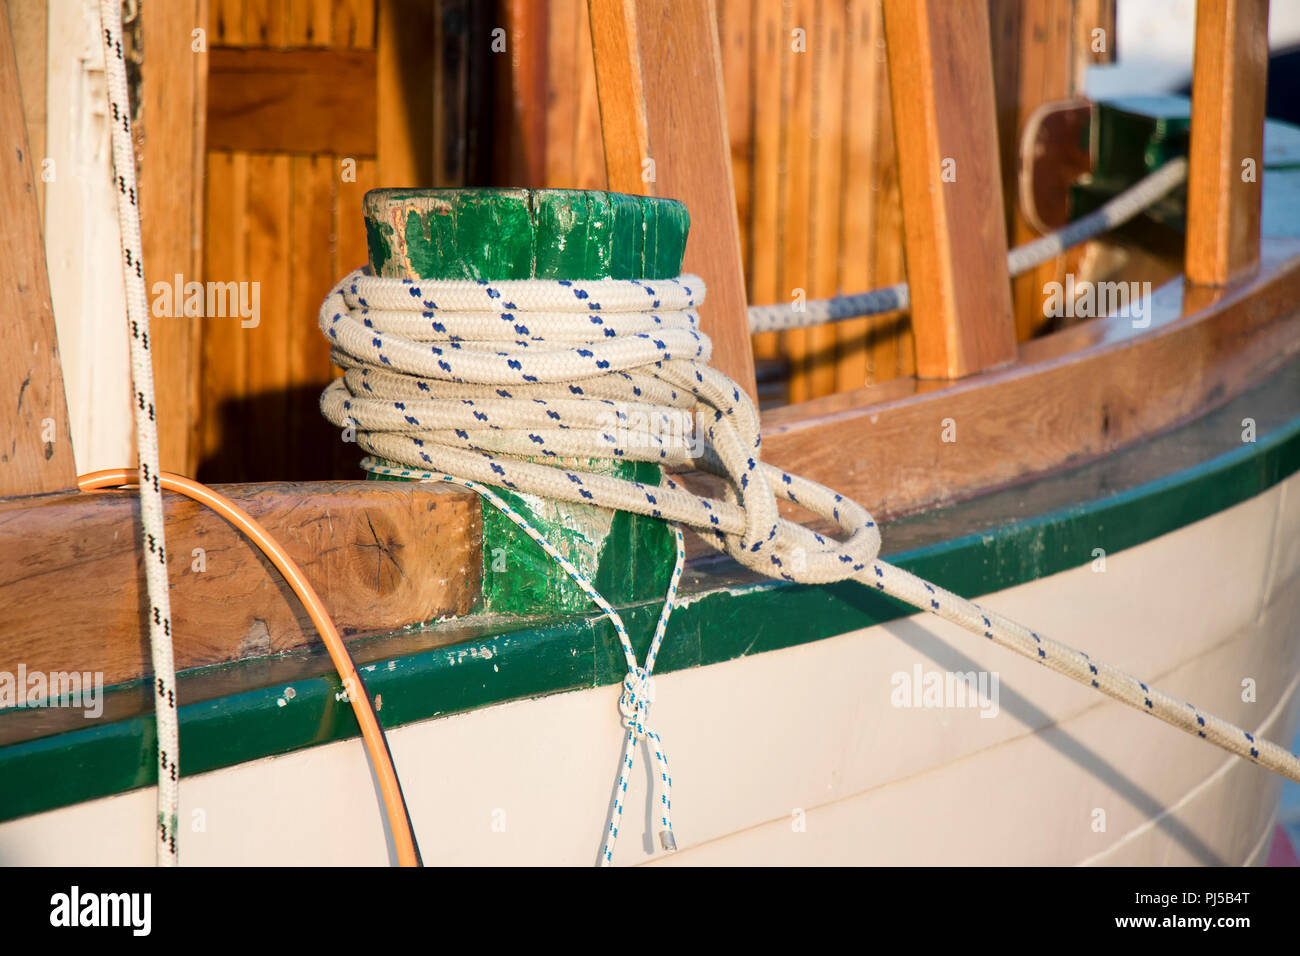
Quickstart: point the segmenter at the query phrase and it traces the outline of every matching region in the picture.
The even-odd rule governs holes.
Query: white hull
[[[925,614],[838,637],[661,676],[651,717],[671,760],[678,853],[668,857],[652,847],[644,751],[638,758],[616,861],[722,864],[1245,864],[1262,862],[1268,849],[1281,782],[1270,774]],[[1300,486],[1299,474],[1238,506],[1108,558],[1104,574],[1086,565],[985,597],[987,605],[1156,683],[1162,688],[1272,740],[1287,744],[1294,730],[1300,669]],[[388,736],[427,864],[594,864],[622,741],[614,686],[495,706],[393,729]],[[378,799],[360,741],[348,740],[183,779],[180,856],[185,864],[386,864],[392,861]],[[0,824],[0,864],[152,864],[154,791],[145,789]],[[977,708],[896,708],[891,675],[926,670],[998,672],[999,713],[986,719]],[[1256,701],[1242,700],[1245,680],[1255,681]]]

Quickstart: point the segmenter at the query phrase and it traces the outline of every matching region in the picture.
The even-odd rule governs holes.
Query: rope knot
[[[653,678],[644,668],[638,667],[629,671],[624,679],[619,702],[619,709],[622,716],[624,725],[638,741],[647,737],[647,729],[649,704],[655,701],[655,687]]]

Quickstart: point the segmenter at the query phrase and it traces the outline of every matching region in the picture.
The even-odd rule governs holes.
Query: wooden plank
[[[332,475],[332,444],[339,436],[319,412],[319,395],[332,378],[327,340],[318,332],[317,317],[320,305],[337,279],[328,243],[333,227],[334,180],[338,174],[332,156],[290,157],[289,285],[287,370],[288,400],[284,469],[277,477],[287,480],[323,479]]]
[[[709,0],[684,0],[670,4],[661,0],[589,0],[609,186],[612,190],[669,197],[685,201],[693,219],[684,270],[701,275],[708,285],[708,305],[702,310],[701,327],[713,341],[712,365],[735,380],[756,402],[756,392],[732,179],[716,19]],[[652,182],[643,180],[643,160],[653,160]]]
[[[1041,233],[1026,219],[1019,200],[1018,180],[1021,168],[1021,135],[1030,116],[1044,103],[1064,99],[1073,89],[1074,78],[1070,54],[1073,42],[1072,6],[1055,0],[995,0],[989,5],[999,150],[1008,239],[1013,247],[1040,237]],[[1064,280],[1065,257],[1060,255],[1011,281],[1017,341],[1024,341],[1040,333],[1051,320],[1043,316],[1044,284]],[[1060,194],[1068,198],[1068,188]]]
[[[258,289],[260,313],[255,319],[223,322],[221,335],[246,339],[246,391],[238,397],[234,411],[240,424],[239,439],[245,448],[243,480],[275,480],[284,476],[288,465],[285,440],[289,422],[289,357],[291,330],[290,301],[290,156],[254,154],[248,158],[247,210],[247,279]]]
[[[228,319],[222,322],[205,322],[201,329],[202,391],[200,399],[198,478],[207,481],[242,475],[244,464],[237,400],[246,388],[246,368],[247,336],[230,331],[242,332],[237,320]],[[210,152],[205,185],[207,218],[204,249],[204,275],[206,280],[223,284],[248,280],[246,219],[249,157],[246,153]]]
[[[481,573],[479,505],[473,494],[410,484],[358,481],[304,484],[222,485],[215,487],[265,525],[302,569],[344,635],[387,630],[470,611],[478,597]],[[138,545],[138,495],[129,492],[70,493],[0,502],[0,669],[60,670],[76,660],[78,669],[103,672],[105,684],[136,679],[151,673],[147,635],[140,622],[145,586]],[[178,670],[316,646],[320,641],[295,596],[266,559],[216,513],[171,492],[165,493],[174,644]]]
[[[333,46],[350,49],[373,49],[375,45],[375,0],[332,0],[333,18]]]
[[[208,56],[210,70],[207,118],[207,147],[214,150],[251,150],[287,153],[329,152],[356,157],[374,157],[377,151],[376,104],[377,90],[377,56],[369,50],[278,50],[237,47],[213,47]]]
[[[124,289],[110,131],[103,121],[103,113],[85,108],[88,102],[102,103],[104,64],[97,0],[50,0],[48,13],[47,152],[53,179],[46,195],[45,250],[76,467],[82,471],[131,466],[135,455],[133,399]],[[90,89],[101,89],[101,99],[86,99]]]
[[[547,5],[546,84],[544,186],[551,188],[606,189],[608,184],[601,136],[600,115],[589,19],[585,0],[553,0]]]
[[[1074,0],[1074,53],[1072,59],[1073,80],[1071,94],[1082,94],[1085,89],[1086,71],[1089,65],[1104,65],[1116,62],[1117,48],[1117,0]]]
[[[739,238],[743,259],[746,263],[750,254],[751,188],[752,169],[753,83],[754,66],[751,60],[754,17],[754,0],[718,0],[716,5],[724,91],[727,107],[727,118]]]
[[[182,275],[182,284],[201,280],[202,186],[207,58],[192,52],[192,30],[207,19],[206,0],[180,0],[174,3],[143,5],[140,10],[142,42],[149,52],[142,65],[139,94],[141,100],[140,203],[144,263],[150,288],[158,281],[174,286],[175,276]],[[194,475],[198,459],[197,437],[201,362],[199,316],[187,316],[175,300],[171,315],[152,317],[151,327],[160,461],[164,470]]]
[[[951,4],[942,0],[884,0],[895,130],[898,144],[917,374],[927,378],[959,378],[1015,358],[1015,338],[1005,260],[1007,244],[998,158],[988,14],[984,4],[968,0]]]
[[[331,47],[334,26],[331,0],[286,0],[286,36],[288,45],[306,47]]]
[[[940,502],[1013,483],[1053,469],[1076,465],[1139,441],[1243,393],[1300,350],[1300,241],[1266,240],[1264,265],[1255,277],[1224,290],[1176,283],[1149,299],[1151,327],[1136,331],[1129,315],[1103,318],[1023,344],[1018,363],[949,384],[898,381],[764,413],[763,447],[764,459],[855,498],[881,519],[923,510]]]
[[[287,38],[287,9],[285,0],[243,0],[243,36],[248,46],[273,47],[283,47]]]
[[[813,95],[812,88],[814,57],[807,49],[813,32],[814,0],[795,0],[784,7],[782,35],[789,66],[784,72],[782,97],[786,105],[782,132],[782,177],[780,183],[780,295],[787,304],[797,296],[811,298],[809,273],[812,187]],[[796,404],[812,397],[805,365],[809,330],[796,329],[780,333],[780,353],[789,362],[788,401]]]
[[[242,42],[244,34],[244,0],[210,0],[208,26],[208,47],[224,45],[237,45]]]
[[[585,4],[582,0],[552,0],[547,5],[546,47],[547,77],[545,124],[544,187],[553,188],[575,188],[575,146],[577,123],[577,104],[575,76],[580,75],[577,68],[579,61],[577,39],[578,22],[587,20]]]
[[[434,145],[434,58],[435,24],[433,8],[420,0],[379,0],[377,35],[377,91],[370,109],[377,114],[377,154],[381,180],[390,186],[419,188],[433,185]]]
[[[787,292],[782,290],[780,272],[782,157],[782,131],[785,127],[787,103],[783,95],[786,73],[789,69],[790,50],[783,22],[781,5],[758,2],[754,25],[754,53],[752,58],[754,111],[751,245],[748,261],[749,295],[755,303],[770,304],[789,301]],[[776,359],[780,354],[780,333],[770,332],[753,336],[754,357],[761,360]]]
[[[809,294],[812,299],[837,295],[841,290],[839,267],[843,220],[859,213],[845,204],[843,191],[844,131],[843,97],[846,68],[846,14],[844,0],[819,0],[812,33],[814,70],[813,139]],[[807,350],[803,368],[811,398],[836,391],[836,357],[837,329],[830,324],[808,329]]]
[[[0,230],[0,342],[0,459],[0,497],[52,492],[75,487],[76,477],[70,429],[44,253],[35,182],[8,14],[0,16],[0,128],[8,147],[0,152],[0,209],[5,210],[5,227]]]
[[[848,66],[843,75],[844,168],[842,205],[845,211],[842,228],[839,269],[841,289],[846,293],[866,291],[873,287],[873,256],[879,192],[874,176],[874,162],[878,148],[877,125],[880,102],[887,94],[880,83],[884,71],[877,68],[877,40],[882,38],[878,0],[849,0],[846,13],[845,38]],[[832,325],[837,343],[835,367],[835,392],[861,388],[869,383],[868,342],[873,319],[861,317]]]
[[[490,181],[540,189],[545,183],[546,142],[548,103],[548,7],[525,0],[504,0],[506,39],[506,56],[494,56],[496,94],[495,107],[497,119],[493,129],[493,165]]]
[[[876,192],[876,222],[874,238],[873,288],[891,285],[907,280],[901,188],[894,125],[887,49],[884,42],[882,9],[877,43],[876,72],[879,87],[877,121],[877,146],[873,174],[873,188]],[[903,311],[872,317],[871,324],[868,373],[872,382],[877,383],[915,374],[915,354],[910,313]]]
[[[1258,264],[1263,165],[1263,134],[1268,53],[1267,30],[1269,0],[1202,0],[1197,4],[1187,214],[1186,271],[1190,281],[1220,286],[1252,272]]]
[[[47,156],[46,147],[48,11],[48,0],[6,0],[16,59],[17,71],[22,93],[22,104],[27,128],[28,142],[34,168],[39,167]],[[44,178],[37,174],[35,181],[38,209],[43,221],[45,186]]]

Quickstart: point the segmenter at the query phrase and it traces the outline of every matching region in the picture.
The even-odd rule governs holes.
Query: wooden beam
[[[207,122],[207,149],[288,153],[328,152],[356,158],[373,158],[377,151],[376,99],[377,95],[377,56],[371,50],[289,50],[227,47],[215,47],[210,51]]]
[[[1300,242],[1269,240],[1261,269],[1254,278],[1225,290],[1173,283],[1145,301],[1150,327],[1136,329],[1130,315],[1097,319],[1023,344],[1017,363],[950,384],[898,380],[763,414],[764,459],[855,498],[882,520],[1084,462],[1136,442],[1219,405],[1250,388],[1300,350]]]
[[[701,325],[714,344],[711,365],[731,377],[756,401],[756,390],[732,174],[716,15],[710,0],[588,0],[610,190],[683,200],[692,215],[691,234],[683,269],[703,276],[708,286],[708,303],[701,312]]]
[[[1192,282],[1221,286],[1256,269],[1259,257],[1263,159],[1263,137],[1268,51],[1267,36],[1268,0],[1201,0],[1197,3],[1187,213],[1186,272]]]
[[[424,188],[433,185],[435,142],[434,110],[435,16],[432,5],[421,0],[380,0],[377,16],[377,98],[370,108],[377,116],[377,148],[380,179],[386,186]]]
[[[148,51],[141,68],[140,200],[145,280],[173,286],[175,275],[182,275],[182,284],[201,280],[203,188],[207,66],[207,56],[192,49],[192,31],[207,22],[207,0],[179,0],[140,6],[142,45]],[[198,466],[198,417],[201,359],[198,318],[186,315],[176,302],[171,316],[153,316],[151,326],[161,468],[193,476]]]
[[[49,288],[35,182],[7,8],[0,15],[0,139],[6,144],[0,152],[0,206],[6,219],[0,233],[0,497],[43,493],[75,488],[76,478],[71,436]]]
[[[999,164],[987,6],[976,0],[884,0],[894,124],[898,149],[917,374],[925,378],[958,378],[1015,359],[1015,337],[1006,260],[1007,242]]]
[[[396,628],[470,611],[479,597],[481,572],[479,503],[473,494],[407,483],[355,481],[214,486],[264,525],[300,566],[344,635]],[[0,670],[14,671],[20,662],[32,670],[76,669],[102,672],[107,684],[150,674],[143,567],[139,557],[138,494],[125,492],[73,493],[0,502]],[[165,499],[176,667],[185,669],[314,646],[319,639],[295,596],[269,562],[219,515],[185,498],[166,492]]]

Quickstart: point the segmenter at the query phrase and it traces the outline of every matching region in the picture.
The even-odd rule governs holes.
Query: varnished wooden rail
[[[708,286],[708,304],[700,323],[713,342],[712,364],[757,398],[732,177],[715,12],[710,0],[589,0],[593,43],[609,188],[614,191],[675,198],[684,202],[691,214],[691,231],[682,270],[702,275]]]
[[[1197,0],[1187,215],[1186,273],[1191,282],[1220,286],[1254,271],[1259,259],[1267,57],[1268,0]]]

